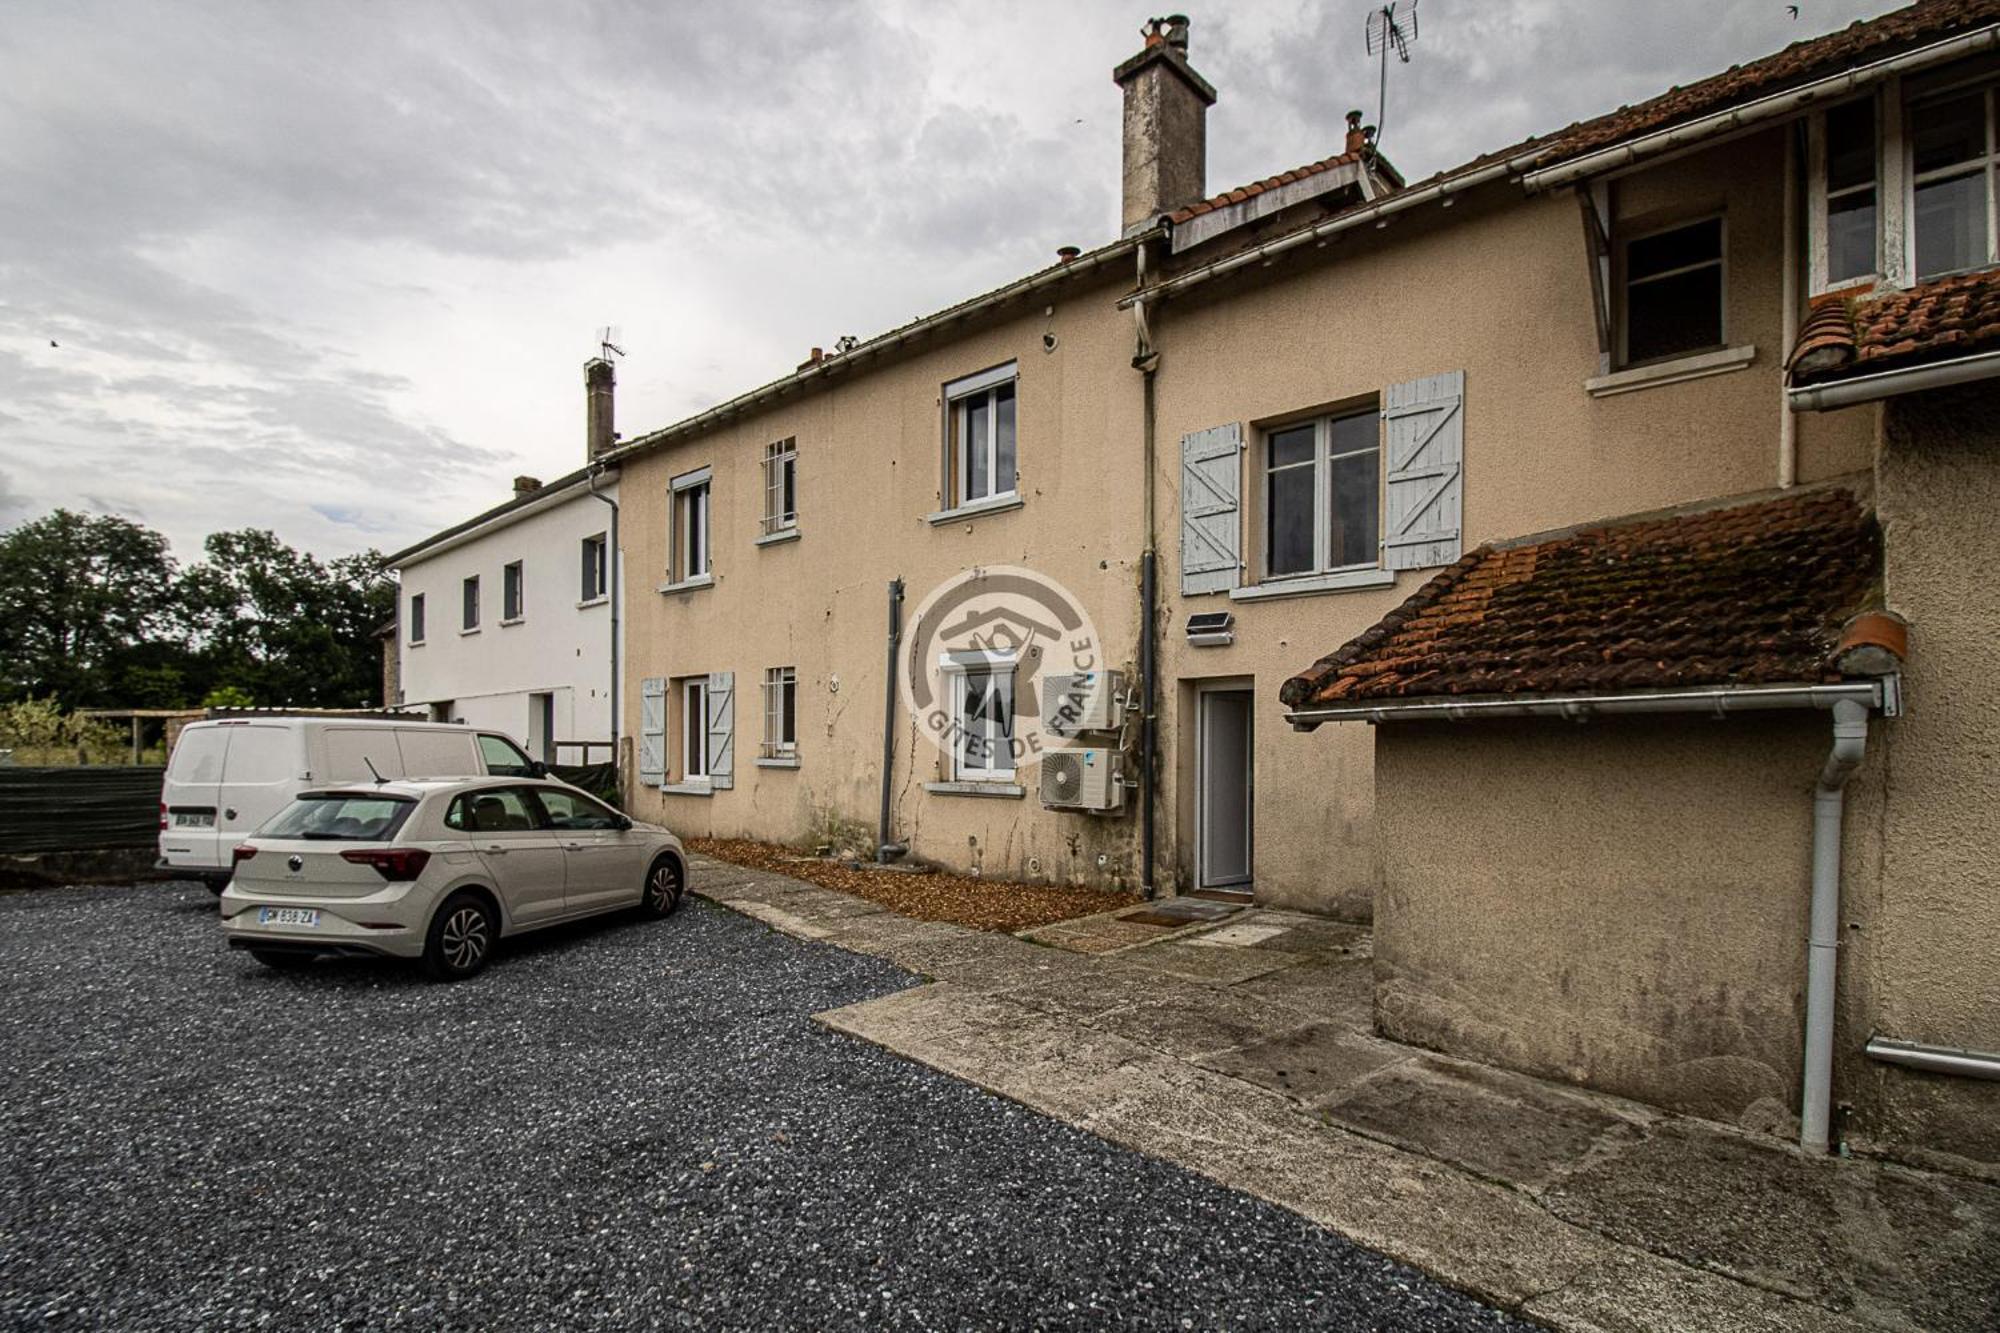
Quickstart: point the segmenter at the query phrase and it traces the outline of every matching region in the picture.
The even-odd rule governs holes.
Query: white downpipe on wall
[[[1868,725],[1867,709],[1846,699],[1833,707],[1834,740],[1815,789],[1814,802],[1810,916],[1800,1144],[1807,1151],[1825,1152],[1829,1145],[1832,1053],[1835,1018],[1842,842],[1845,784],[1865,754]]]
[[[1798,337],[1798,278],[1799,262],[1797,193],[1799,189],[1798,144],[1796,132],[1785,132],[1782,207],[1783,254],[1781,288],[1782,315],[1781,356],[1789,357]],[[1780,488],[1791,488],[1797,482],[1797,419],[1784,390],[1784,377],[1780,374],[1779,417],[1778,484]]]
[[[2000,1081],[2000,1054],[1931,1045],[1876,1036],[1870,1038],[1865,1047],[1866,1054],[1879,1061],[1933,1073]]]

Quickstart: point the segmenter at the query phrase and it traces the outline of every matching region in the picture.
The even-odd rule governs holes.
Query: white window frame
[[[427,625],[427,596],[423,593],[410,595],[410,634],[407,642],[412,646],[420,646],[426,641]]]
[[[1913,284],[1989,267],[2000,260],[2000,125],[1995,122],[2000,109],[2000,82],[1993,81],[1988,73],[1953,86],[1926,90],[1903,108],[1901,153],[1903,162],[1906,270]],[[1985,185],[1986,254],[1961,268],[1920,275],[1917,268],[1917,217],[1916,192],[1921,186],[1939,180],[1970,174],[1964,162],[1918,174],[1914,162],[1914,111],[1923,104],[1954,99],[1976,92],[1984,102],[1985,152],[1976,160]]]
[[[480,576],[472,575],[461,580],[461,634],[470,634],[480,632],[482,615]]]
[[[1704,356],[1729,347],[1729,222],[1725,213],[1713,212],[1681,219],[1640,232],[1620,236],[1616,242],[1616,304],[1618,363],[1621,369],[1672,363],[1690,357]],[[1631,276],[1629,254],[1632,244],[1680,230],[1696,227],[1711,221],[1718,222],[1718,257],[1641,278],[1641,285],[1715,266],[1718,273],[1718,342],[1687,348],[1634,362],[1629,352]]]
[[[608,594],[609,554],[608,532],[600,532],[581,539],[580,545],[590,554],[590,581],[580,588],[579,603],[592,603],[604,599]]]
[[[1018,497],[1021,398],[1017,362],[1010,362],[945,384],[943,391],[943,473],[940,493],[948,511],[1001,505]],[[1003,479],[999,474],[1000,441],[996,389],[1006,384],[1014,385],[1014,469]],[[969,417],[974,411],[986,414],[986,467],[990,490],[975,496],[968,491],[971,474]]]
[[[1808,133],[1809,188],[1808,195],[1808,281],[1811,296],[1870,285],[1882,279],[1885,269],[1885,242],[1892,199],[1885,147],[1891,122],[1885,112],[1887,102],[1871,94],[1816,111],[1810,117]],[[1827,173],[1831,146],[1827,128],[1827,114],[1858,103],[1870,105],[1875,138],[1875,173],[1870,183],[1829,190]],[[1875,260],[1867,272],[1838,279],[1829,277],[1832,204],[1838,197],[1872,190],[1875,196]]]
[[[763,459],[763,511],[761,519],[761,535],[769,537],[795,531],[798,525],[797,494],[797,451],[796,437],[789,438],[767,444]]]
[[[682,782],[686,784],[704,784],[709,780],[708,763],[709,740],[707,698],[708,676],[687,677],[680,681],[680,700],[682,712],[680,767]]]
[[[521,622],[525,617],[525,561],[511,561],[503,567],[503,600],[501,625],[511,625]],[[513,598],[511,608],[509,604],[510,592]]]
[[[762,680],[764,728],[760,757],[766,760],[796,760],[798,750],[797,743],[796,668],[791,666],[766,668]],[[788,729],[791,734],[788,739],[785,734]]]
[[[1257,460],[1258,485],[1255,497],[1260,578],[1261,583],[1283,584],[1295,580],[1320,579],[1343,572],[1379,569],[1382,561],[1382,531],[1385,515],[1383,472],[1383,440],[1379,402],[1270,425],[1260,430],[1261,446]],[[1272,573],[1270,529],[1272,461],[1271,439],[1275,435],[1311,424],[1314,429],[1314,454],[1311,460],[1289,465],[1283,470],[1313,468],[1313,563],[1311,569],[1282,573]],[[1376,541],[1373,559],[1339,566],[1332,563],[1331,525],[1333,509],[1334,462],[1369,452],[1376,453],[1375,484]],[[1334,422],[1363,417],[1371,419],[1377,425],[1372,446],[1333,451]]]
[[[670,484],[669,511],[669,538],[668,589],[705,585],[713,580],[712,558],[713,548],[711,468],[704,467],[674,478]],[[689,526],[694,528],[700,542],[690,542]]]
[[[1013,752],[1018,722],[1016,687],[1018,662],[1013,653],[974,651],[945,653],[939,658],[945,686],[950,692],[951,743],[947,770],[952,781],[982,783],[1012,783],[1017,773]],[[979,764],[967,761],[963,740],[970,732],[965,706],[965,687],[970,676],[987,676],[1005,696],[1008,729],[999,754],[987,756],[994,762]]]

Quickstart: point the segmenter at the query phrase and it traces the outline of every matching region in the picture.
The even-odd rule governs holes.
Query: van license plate
[[[177,812],[172,815],[172,824],[173,828],[204,829],[213,828],[215,821],[214,813],[199,813]]]
[[[319,910],[287,907],[261,907],[258,911],[258,924],[264,925],[316,927],[319,919]]]

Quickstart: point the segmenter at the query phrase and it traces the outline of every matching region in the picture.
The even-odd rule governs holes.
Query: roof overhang
[[[1521,183],[1530,192],[1553,189],[1589,178],[1613,174],[1644,162],[1802,113],[1811,107],[1875,85],[1897,75],[1945,63],[2000,46],[2000,23],[1966,32],[1663,129],[1639,135],[1570,159],[1522,172]]]
[[[1834,410],[1909,393],[2000,377],[2000,350],[1788,388],[1787,401],[1794,412]]]
[[[1551,717],[1580,722],[1607,715],[1681,713],[1720,717],[1737,713],[1772,710],[1829,709],[1846,699],[1890,717],[1901,715],[1900,677],[1892,675],[1830,684],[1793,684],[1703,687],[1683,690],[1518,697],[1438,698],[1297,708],[1286,713],[1286,720],[1297,730],[1310,731],[1327,722],[1471,721],[1488,718]]]
[[[618,471],[616,465],[600,461],[556,480],[383,558],[382,568],[399,569],[443,553],[456,547],[568,502],[592,491],[603,491],[606,481],[615,482]]]

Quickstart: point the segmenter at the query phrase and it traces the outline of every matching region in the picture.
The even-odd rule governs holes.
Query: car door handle
[[[584,849],[584,844],[580,842],[567,842],[563,844],[565,850],[580,851]]]
[[[482,849],[485,854],[496,855],[505,855],[509,850],[505,845],[497,844],[489,844]]]

